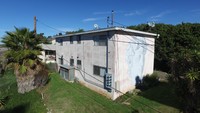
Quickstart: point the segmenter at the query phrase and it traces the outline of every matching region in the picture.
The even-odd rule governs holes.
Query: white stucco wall
[[[74,42],[73,40],[73,44],[70,44],[69,37],[67,37],[63,39],[63,43],[62,47],[59,43],[56,43],[56,52],[57,64],[58,62],[60,57],[63,56],[64,60],[64,64],[70,65],[70,58],[73,58],[74,60],[74,65],[77,66],[77,60],[81,60],[82,67],[81,70],[83,71],[75,70],[75,76],[80,82],[88,87],[101,93],[111,98],[111,93],[108,93],[107,90],[104,89],[104,77],[101,77],[93,74],[93,67],[94,65],[102,67],[106,67],[106,46],[94,46],[94,42],[93,37],[95,36],[102,35],[106,35],[106,32],[102,32],[104,33],[97,33],[93,34],[81,35],[81,44],[78,44],[76,40],[76,36],[73,36]],[[115,60],[112,57],[111,56],[110,58],[111,62]],[[113,63],[112,63],[108,65],[111,67],[112,67]],[[112,69],[110,67],[110,73],[113,72]],[[114,50],[109,50],[112,51]]]
[[[125,93],[130,90],[135,88],[136,80],[137,75],[140,79],[147,74],[151,74],[153,73],[154,59],[154,43],[155,39],[142,36],[136,36],[129,34],[124,33],[122,34],[115,34],[114,38],[112,39],[115,43],[115,83],[112,85],[115,85],[115,88],[121,92]],[[113,99],[117,98],[120,94],[121,96],[123,94],[116,91],[114,92],[113,93]]]
[[[51,48],[56,50],[56,60],[59,64],[59,59],[62,55],[64,59],[64,64],[70,65],[70,58],[74,58],[74,65],[77,66],[77,60],[81,60],[82,67],[81,71],[75,70],[75,76],[80,82],[88,87],[101,93],[113,99],[115,99],[123,94],[119,92],[126,93],[128,91],[134,89],[136,84],[135,79],[137,76],[142,79],[144,75],[153,73],[154,57],[154,44],[155,38],[149,38],[145,36],[138,36],[129,33],[117,31],[109,31],[109,35],[110,39],[108,42],[108,73],[112,75],[112,81],[112,87],[118,90],[112,90],[111,94],[104,89],[104,78],[93,74],[93,66],[95,65],[103,67],[106,67],[106,46],[94,46],[94,42],[93,37],[97,35],[107,35],[108,32],[94,33],[81,35],[81,44],[77,44],[76,37],[77,36],[73,36],[73,44],[70,44],[69,37],[63,37],[63,45],[61,45],[57,42]],[[50,47],[46,47],[47,50]],[[120,92],[116,91],[119,90]]]

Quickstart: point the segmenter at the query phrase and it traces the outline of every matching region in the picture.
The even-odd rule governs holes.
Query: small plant
[[[7,95],[6,97],[0,98],[0,111],[5,105],[5,104],[9,98],[8,97]]]
[[[2,109],[4,105],[3,99],[0,99],[0,109]]]

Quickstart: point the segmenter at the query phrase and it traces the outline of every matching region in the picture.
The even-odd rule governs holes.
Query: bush
[[[136,88],[143,90],[145,90],[155,86],[158,85],[159,81],[159,77],[158,77],[157,73],[154,73],[150,75],[148,73],[147,75],[143,77],[141,84],[136,85]]]
[[[2,107],[4,107],[6,102],[8,101],[9,97],[7,95],[6,97],[0,98],[0,110],[4,108]]]

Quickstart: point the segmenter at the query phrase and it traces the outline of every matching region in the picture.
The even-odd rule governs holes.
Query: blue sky
[[[14,30],[14,26],[19,27],[26,27],[33,31],[33,17],[36,16],[38,20],[37,25],[37,33],[43,33],[47,36],[56,34],[62,31],[69,31],[81,29],[90,30],[94,28],[93,25],[97,23],[100,28],[103,28],[107,26],[106,18],[111,15],[111,10],[115,11],[114,17],[114,21],[128,26],[131,25],[136,25],[153,21],[157,23],[178,24],[182,22],[200,22],[200,0],[0,0],[0,37],[4,36],[6,31],[10,31]],[[119,24],[115,24],[116,26],[120,26]],[[49,27],[55,28],[53,29]]]

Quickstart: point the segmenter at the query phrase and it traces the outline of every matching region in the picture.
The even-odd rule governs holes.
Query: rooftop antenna
[[[111,20],[111,27],[113,27],[114,15],[114,11],[112,9]]]
[[[94,29],[98,29],[99,28],[98,24],[94,24]]]
[[[148,22],[147,24],[151,27],[155,27],[155,22]]]
[[[148,22],[148,24],[147,22],[148,26],[150,26],[149,30],[150,32],[152,28],[155,27],[155,22]]]

